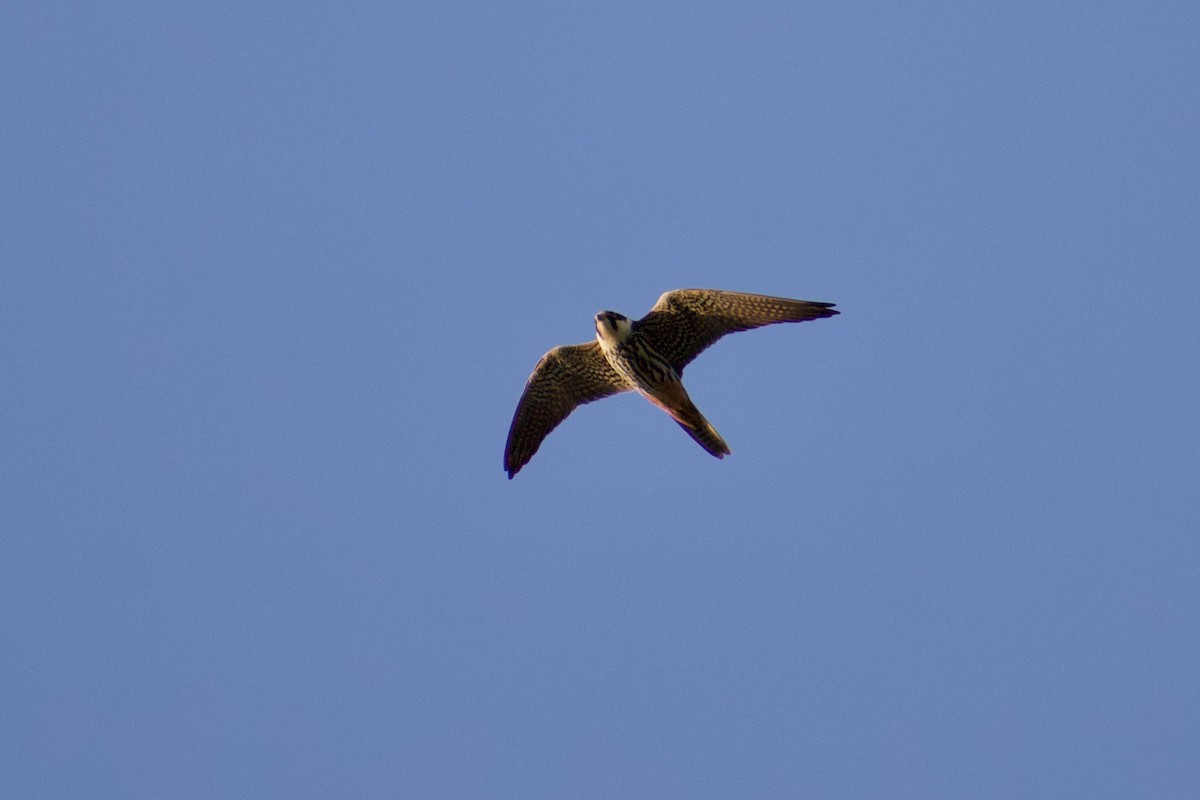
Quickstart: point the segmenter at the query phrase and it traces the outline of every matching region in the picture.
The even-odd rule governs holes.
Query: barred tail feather
[[[719,459],[731,453],[730,449],[721,436],[710,423],[701,416],[695,426],[676,419],[680,426],[695,441],[709,453]]]
[[[703,448],[719,460],[732,452],[716,430],[704,417],[691,401],[681,383],[677,381],[659,385],[655,394],[643,393],[645,397],[668,414]]]
[[[718,432],[714,428],[693,405],[689,402],[687,407],[668,410],[671,416],[689,436],[709,453],[719,459],[731,453],[730,449]]]

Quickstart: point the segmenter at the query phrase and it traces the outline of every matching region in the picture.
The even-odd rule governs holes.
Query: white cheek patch
[[[627,318],[620,318],[613,320],[609,318],[596,319],[596,329],[597,339],[603,346],[614,347],[629,336],[632,331],[632,324]]]

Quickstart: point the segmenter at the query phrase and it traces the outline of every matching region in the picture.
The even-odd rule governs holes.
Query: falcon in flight
[[[685,366],[725,334],[783,322],[800,322],[839,314],[831,304],[717,290],[681,289],[664,293],[646,316],[636,321],[609,310],[595,315],[596,340],[588,343],[555,347],[541,358],[527,382],[510,427],[503,464],[510,480],[534,456],[544,438],[578,406],[633,389],[671,416],[702,448],[719,459],[732,452],[718,433],[693,404],[680,379]]]

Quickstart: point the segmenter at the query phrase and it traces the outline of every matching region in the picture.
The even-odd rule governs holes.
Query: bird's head
[[[595,325],[598,340],[602,343],[616,344],[626,339],[632,333],[632,323],[627,317],[612,311],[601,311],[595,315]]]

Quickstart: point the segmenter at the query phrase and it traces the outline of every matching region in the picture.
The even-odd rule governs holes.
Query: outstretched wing
[[[546,436],[578,406],[633,388],[630,384],[613,369],[603,354],[598,343],[594,341],[584,344],[557,347],[544,354],[529,378],[510,427],[504,457],[504,466],[510,479],[531,459]]]
[[[838,314],[832,304],[726,291],[698,289],[680,289],[664,293],[646,316],[634,323],[634,328],[642,334],[650,346],[670,362],[678,373],[697,356],[725,334],[783,322],[799,322]]]

